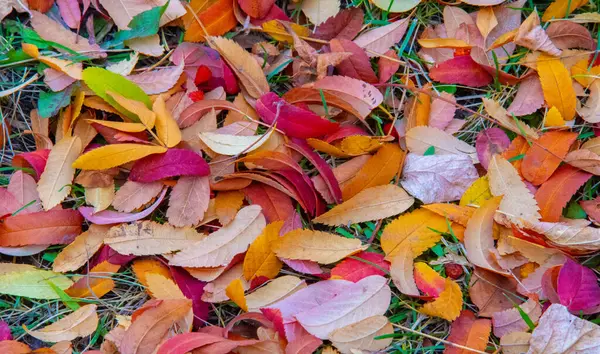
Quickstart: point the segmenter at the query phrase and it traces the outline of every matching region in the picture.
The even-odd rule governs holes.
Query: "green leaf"
[[[115,102],[116,101],[105,92],[109,91],[114,92],[126,98],[142,102],[150,109],[152,105],[148,95],[137,85],[118,74],[109,71],[102,68],[91,67],[83,70],[83,80],[88,87],[97,95],[106,101],[114,107],[120,112],[131,119],[135,122],[139,122],[137,115],[131,113]]]
[[[60,298],[64,304],[72,310],[75,311],[79,309],[80,305],[62,289],[58,287],[51,281],[47,281],[48,285],[53,289]]]
[[[57,114],[60,109],[70,104],[72,91],[72,85],[62,91],[56,92],[40,92],[38,103],[38,112],[41,118],[48,118]]]
[[[430,147],[426,149],[426,150],[423,154],[423,156],[430,156],[435,154],[435,148],[434,146],[430,146]]]
[[[158,33],[160,18],[168,6],[168,2],[162,6],[153,8],[143,12],[133,17],[133,18],[128,25],[129,30],[122,30],[116,33],[113,39],[108,46],[112,46],[120,44],[127,40],[144,37],[147,37]]]
[[[73,284],[70,279],[62,274],[36,268],[33,266],[22,264],[18,264],[0,263],[0,294],[4,294],[16,296],[20,296],[37,299],[59,299],[60,297],[48,283],[47,280],[51,281],[55,286],[62,290],[69,288]]]

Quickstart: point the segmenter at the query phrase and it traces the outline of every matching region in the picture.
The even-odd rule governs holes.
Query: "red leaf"
[[[430,71],[430,77],[434,80],[442,83],[453,84],[460,84],[468,86],[477,87],[485,86],[491,83],[493,80],[492,76],[479,64],[472,59],[470,55],[463,55],[448,60],[434,66]]]
[[[39,178],[44,170],[51,149],[44,149],[42,150],[38,150],[31,152],[22,153],[14,157],[12,161],[12,166],[16,167],[31,168],[36,172],[37,179]]]
[[[350,77],[371,83],[377,83],[378,80],[371,66],[369,58],[364,50],[352,41],[345,39],[333,39],[330,43],[331,52],[348,52],[353,53],[351,57],[344,60],[335,67],[341,75]]]
[[[112,264],[121,266],[125,265],[137,257],[135,256],[131,255],[123,255],[119,253],[107,245],[103,245],[101,249],[97,253],[89,262],[89,268],[92,269],[97,265],[105,261]]]
[[[560,299],[560,303],[568,308],[570,312],[577,314],[581,311],[584,311],[600,305],[600,287],[597,282],[597,278],[595,274],[592,270],[577,263],[568,258],[566,262],[562,267],[559,273],[557,283],[557,291]]]
[[[263,214],[269,223],[280,220],[284,221],[290,217],[293,214],[294,210],[290,197],[276,189],[267,185],[260,183],[253,183],[245,188],[244,192],[246,196],[250,200],[252,204],[257,204],[261,206]]]
[[[363,25],[364,14],[362,9],[354,7],[353,8],[345,9],[339,12],[334,16],[329,18],[324,22],[317,26],[312,36],[315,38],[329,41],[335,38],[351,40],[359,33]]]
[[[337,140],[343,139],[350,136],[358,136],[356,135],[364,136],[368,135],[363,129],[354,125],[345,125],[340,127],[337,131],[332,134],[326,136],[324,139],[327,143],[331,143]]]
[[[157,154],[151,155],[136,161],[132,168],[129,176],[129,180],[147,183],[177,176],[205,176],[210,174],[210,167],[202,157],[194,151],[182,149],[169,149],[165,154]]]
[[[368,263],[351,258],[347,258],[341,262],[331,270],[331,279],[342,279],[356,282],[366,277],[373,275],[379,275],[384,276],[387,274],[379,268],[382,268],[389,271],[390,265],[385,259],[384,255],[372,252],[366,252],[364,251],[352,256],[363,259],[378,266],[378,268]]]
[[[4,219],[0,224],[0,246],[4,247],[7,246],[11,247],[29,245],[58,244],[68,244],[72,242],[76,236],[81,233],[81,226],[83,219],[77,210],[64,209],[66,210],[54,210],[11,216]]]
[[[246,14],[253,18],[264,18],[270,11],[276,0],[237,0],[240,7]]]
[[[291,137],[304,138],[302,139],[318,137],[335,132],[339,128],[339,124],[324,119],[312,112],[292,105],[280,98],[274,92],[269,92],[260,97],[256,104],[256,111],[267,124],[273,124],[276,120],[277,128],[281,130],[287,135]],[[189,108],[181,115],[184,115]]]
[[[565,164],[558,169],[547,181],[542,184],[536,193],[535,197],[538,203],[542,217],[542,221],[553,222],[558,222],[564,208],[575,193],[593,175]]]
[[[196,332],[194,333],[185,333],[174,336],[163,343],[158,349],[157,354],[185,354],[197,348],[214,343],[222,341],[227,341],[227,339],[209,334]]]
[[[300,336],[296,338],[287,345],[286,350],[286,354],[312,354],[323,344],[322,340],[306,332],[305,335]]]
[[[262,18],[251,18],[250,22],[254,25],[256,26],[260,26],[264,23],[273,20],[278,20],[290,22],[291,20],[285,13],[281,8],[276,5],[272,5],[268,13]]]
[[[393,61],[385,57],[392,57],[392,58],[397,56],[396,51],[391,49],[386,52],[379,59],[379,83],[384,83],[388,81],[398,70],[400,66],[399,61]]]
[[[324,211],[324,205],[318,196],[310,179],[307,175],[298,173],[298,172],[290,170],[280,170],[282,171],[277,171],[272,175],[276,180],[278,176],[276,174],[280,175],[289,181],[306,207],[306,211],[312,216],[318,215]]]

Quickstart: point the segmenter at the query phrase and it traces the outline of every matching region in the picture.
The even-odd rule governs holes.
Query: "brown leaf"
[[[520,354],[528,352],[529,348],[529,342],[531,338],[532,334],[525,332],[513,332],[501,337],[500,344],[502,348],[502,352],[505,354]]]
[[[341,11],[335,16],[328,19],[324,22],[317,26],[314,32],[311,36],[315,38],[329,41],[335,38],[352,40],[360,31],[363,24],[364,15],[363,10],[357,7],[350,7],[352,8],[345,9]]]
[[[497,312],[513,308],[514,303],[518,304],[521,302],[516,294],[517,290],[517,283],[515,279],[505,277],[500,275],[480,268],[476,268],[469,285],[469,296],[471,300],[479,309],[478,316],[483,317],[490,317]]]
[[[595,43],[587,28],[579,24],[568,21],[559,21],[557,22],[553,22],[547,27],[546,32],[555,46],[561,49],[581,48],[589,50],[595,50]]]
[[[209,176],[183,176],[178,181],[171,193],[169,200],[169,206],[166,214],[170,224],[180,227],[189,226],[193,226],[199,223],[207,209],[210,197]]]
[[[463,310],[458,318],[451,324],[450,334],[447,339],[449,341],[470,348],[474,350],[483,351],[487,348],[487,345],[491,331],[491,321],[486,319],[476,319],[472,311],[468,310]],[[469,351],[454,346],[450,346],[443,352],[446,354],[467,354]]]

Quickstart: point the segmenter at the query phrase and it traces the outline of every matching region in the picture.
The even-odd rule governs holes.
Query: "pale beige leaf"
[[[507,354],[519,354],[526,353],[529,349],[529,342],[531,338],[532,334],[525,332],[512,332],[500,338],[500,344],[502,349],[502,353]]]
[[[368,56],[373,57],[382,55],[392,46],[400,41],[404,35],[407,29],[410,17],[407,17],[387,25],[378,27],[369,31],[367,31],[358,36],[354,41],[358,46],[366,50]]]
[[[291,295],[297,291],[306,287],[307,286],[305,281],[297,277],[290,275],[286,275],[269,281],[267,284],[247,295],[246,296],[246,302],[249,312],[260,312],[260,308],[268,307],[268,306],[285,298]]]
[[[301,4],[303,12],[310,21],[315,25],[319,25],[330,17],[335,16],[340,10],[340,0],[330,0],[326,1],[318,0],[304,0]]]
[[[404,294],[410,296],[419,296],[420,294],[419,289],[417,288],[414,276],[414,259],[411,247],[402,247],[398,253],[391,259],[390,275],[394,284],[399,291]]]
[[[239,79],[241,84],[252,98],[258,99],[263,94],[270,91],[270,88],[262,69],[255,59],[252,58],[252,54],[244,49],[233,41],[222,37],[208,37],[208,41],[211,47],[219,52]]]
[[[585,142],[581,147],[581,149],[586,149],[600,155],[600,137],[594,137]]]
[[[184,69],[183,65],[179,65],[166,68],[158,69],[150,71],[146,71],[141,73],[127,76],[126,78],[136,84],[146,93],[150,95],[157,94],[167,91],[173,87],[176,84]]]
[[[203,143],[215,152],[223,155],[232,156],[253,151],[257,149],[268,140],[274,130],[270,129],[268,132],[262,135],[242,136],[237,135],[221,134],[210,132],[202,132],[198,134]]]
[[[554,223],[548,222],[524,222],[524,227],[544,235],[549,242],[556,247],[570,252],[571,253],[582,254],[595,252],[600,249],[600,229],[588,226],[585,223],[580,225],[571,223],[563,222]]]
[[[405,190],[400,187],[393,184],[389,184],[365,189],[353,197],[323,214],[312,220],[315,222],[333,226],[336,225],[345,225],[386,218],[402,213],[414,204],[414,198],[408,195]]]
[[[577,111],[585,121],[591,123],[596,123],[600,122],[600,80],[594,80],[589,89],[590,93],[588,98],[584,105]]]
[[[500,338],[509,333],[514,332],[521,332],[526,330],[529,328],[519,311],[515,308],[511,308],[503,311],[498,312],[492,315],[493,327],[493,334]],[[520,305],[521,310],[527,314],[532,322],[536,324],[541,315],[542,310],[539,302],[533,299],[529,299],[524,303]]]
[[[524,133],[528,137],[534,139],[540,138],[536,131],[526,124],[521,121],[514,119],[498,102],[484,97],[482,100],[484,104],[485,109],[490,116],[501,126],[515,133],[520,135]]]
[[[65,137],[56,144],[51,150],[47,160],[46,167],[39,180],[37,189],[43,206],[45,210],[49,210],[62,202],[71,191],[71,184],[76,170],[72,166],[73,162],[77,159],[82,151],[82,147],[81,140],[77,137]]]
[[[116,210],[124,212],[131,212],[134,210],[139,208],[148,203],[161,192],[163,185],[160,181],[145,183],[130,181],[126,181],[124,185],[116,192],[113,202],[113,206]]]
[[[514,43],[521,46],[525,47],[534,51],[541,51],[553,56],[559,56],[563,52],[554,45],[548,36],[545,30],[541,27],[539,15],[536,11],[533,11],[529,17],[523,22],[519,28],[515,37]]]
[[[143,221],[131,224],[122,224],[112,227],[103,242],[108,245],[113,249],[121,254],[142,256],[143,255],[156,255],[175,252],[190,247],[207,236],[199,233],[193,228],[176,228],[168,224],[161,224],[151,221]]]
[[[431,146],[435,146],[435,155],[460,154],[467,154],[475,163],[478,162],[476,151],[474,147],[443,131],[436,128],[424,126],[418,126],[409,130],[406,134],[406,142],[408,151],[422,156]]]
[[[48,41],[52,41],[60,44],[72,50],[93,58],[105,57],[106,55],[101,47],[96,44],[90,45],[87,39],[78,35],[42,13],[35,11],[31,11],[31,20],[30,24],[39,36]],[[56,49],[63,51],[59,48]]]
[[[444,24],[446,32],[448,38],[455,38],[458,30],[462,24],[471,25],[475,25],[474,18],[469,15],[465,10],[459,7],[455,6],[445,6],[443,10],[443,16]]]
[[[72,343],[69,341],[61,341],[51,346],[50,349],[55,351],[56,353],[57,354],[72,354]]]
[[[366,249],[367,245],[363,246],[359,239],[351,239],[325,232],[308,230],[309,229],[298,229],[287,233],[276,243],[271,247],[278,257],[297,260],[309,260],[324,264],[334,263],[351,255]]]
[[[266,225],[266,221],[259,205],[251,205],[241,209],[232,222],[218,230],[189,248],[182,251],[175,255],[170,261],[170,265],[176,265],[192,267],[212,267],[225,266],[232,260],[234,256],[247,250],[249,246],[262,231]]]
[[[148,56],[157,57],[163,54],[164,48],[160,42],[160,38],[157,34],[149,36],[138,38],[131,39],[124,42],[128,47],[135,51],[139,52]]]
[[[592,151],[585,149],[578,149],[580,150],[571,151],[565,156],[564,161],[572,166],[576,167],[587,172],[591,173],[595,175],[600,175],[600,156]]]
[[[237,279],[241,280],[242,288],[245,290],[249,289],[249,284],[243,276],[243,267],[242,263],[239,263],[226,271],[215,280],[205,285],[203,294],[202,295],[202,301],[213,303],[218,303],[230,300],[226,293],[226,289],[231,282]]]
[[[169,200],[169,206],[166,214],[170,224],[180,227],[196,225],[201,221],[205,213],[208,208],[210,196],[210,188],[208,176],[183,176],[177,182],[171,193]]]
[[[107,187],[87,188],[85,190],[85,197],[86,203],[94,207],[94,213],[107,209],[112,203],[114,199],[115,193],[114,188],[114,182],[113,185]]]
[[[81,308],[57,321],[45,327],[38,330],[29,330],[25,327],[26,332],[33,337],[42,341],[49,342],[70,341],[77,338],[91,335],[96,329],[98,325],[98,316],[96,312],[98,306],[90,304],[81,307]]]
[[[129,75],[136,65],[139,59],[139,53],[135,52],[128,58],[130,59],[126,59],[112,63],[108,63],[105,68],[109,71],[125,76]]]
[[[153,273],[149,272],[144,276],[146,277],[147,289],[154,298],[159,299],[184,299],[186,298],[178,286],[173,280],[166,277],[158,273]]]
[[[488,169],[489,184],[491,192],[494,196],[503,196],[503,197],[498,209],[500,213],[496,215],[496,220],[501,223],[509,227],[511,222],[517,225],[522,225],[522,220],[529,221],[536,221],[540,219],[539,208],[535,199],[511,163],[499,155],[494,155],[491,160]]]
[[[371,352],[385,349],[393,342],[391,337],[379,340],[376,340],[375,337],[390,334],[394,332],[392,324],[388,321],[387,317],[379,315],[366,318],[360,321],[338,329],[331,332],[329,339],[332,343],[341,353],[346,354],[354,353],[354,350],[362,350]]]
[[[226,266],[220,266],[222,267],[203,268],[185,267],[186,271],[190,272],[190,275],[199,280],[206,282],[210,282],[216,279],[226,270]]]
[[[572,18],[569,20],[576,23],[600,23],[600,13],[599,13],[587,12],[589,13],[585,13],[577,14]]]
[[[552,304],[544,313],[540,319],[539,324],[535,329],[529,342],[530,346],[528,354],[594,354],[600,352],[600,327],[593,323],[578,317],[569,313],[567,307],[559,304]]]
[[[13,9],[17,11],[22,13],[27,11],[26,9],[20,1],[16,0],[2,0],[0,3],[0,21],[4,19],[7,15],[11,13]]]
[[[61,250],[61,252],[57,255],[53,264],[53,270],[56,272],[60,272],[75,271],[81,267],[99,250],[110,227],[109,225],[98,225],[92,224],[89,229],[76,237],[74,241]]]
[[[145,0],[100,0],[100,4],[104,7],[114,22],[120,30],[125,30],[130,28],[128,26],[133,17],[145,11],[149,10],[153,7],[149,1]]]

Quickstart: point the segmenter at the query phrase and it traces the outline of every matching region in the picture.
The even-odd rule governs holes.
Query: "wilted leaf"
[[[351,255],[357,253],[366,248],[359,239],[350,239],[324,232],[299,229],[287,233],[272,246],[272,249],[278,257],[303,260],[309,260],[324,264],[334,263]]]
[[[531,50],[544,52],[552,56],[558,56],[563,52],[556,47],[540,24],[540,19],[537,12],[532,12],[519,28],[515,36],[514,41],[515,44],[531,49]]]
[[[81,308],[57,321],[45,327],[38,330],[29,330],[24,326],[27,333],[37,339],[47,342],[51,342],[70,341],[76,338],[91,335],[96,329],[98,325],[97,305],[90,304],[81,307]]]

